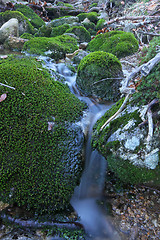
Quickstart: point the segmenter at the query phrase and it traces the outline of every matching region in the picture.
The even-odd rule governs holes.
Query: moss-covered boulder
[[[76,82],[78,86],[84,94],[88,96],[92,96],[102,101],[113,100],[119,99],[120,95],[119,89],[121,80],[123,75],[121,65],[117,57],[112,54],[103,52],[101,51],[96,51],[98,52],[91,53],[82,59],[78,67],[77,74]]]
[[[70,16],[67,16],[63,17],[57,18],[53,20],[46,25],[48,25],[52,27],[56,27],[60,26],[64,24],[67,24],[72,25],[76,23],[77,24],[79,20],[79,19],[78,17]]]
[[[34,35],[36,37],[50,37],[51,36],[52,28],[51,26],[47,25],[43,25],[43,27],[42,25]]]
[[[119,58],[130,55],[137,51],[138,49],[138,42],[132,33],[129,33],[121,31],[113,31],[109,32],[105,32],[107,33],[97,35],[93,40],[91,40],[87,47],[87,50],[92,51],[103,51],[111,53],[115,55]]]
[[[57,27],[53,27],[51,33],[52,34],[49,36],[54,37],[64,34],[66,31],[66,30],[70,28],[69,24],[64,24],[62,25]]]
[[[76,35],[79,39],[79,42],[89,42],[91,40],[91,36],[89,32],[87,31],[85,27],[81,26],[74,26],[66,30],[66,33],[72,33]]]
[[[44,55],[49,56],[54,59],[57,60],[65,58],[65,54],[67,53],[71,53],[78,49],[77,42],[74,38],[69,36],[63,35],[52,38],[40,37],[36,37],[30,40],[24,44],[23,51],[27,51],[29,53],[39,55]]]
[[[31,8],[25,5],[19,4],[15,4],[14,7],[15,10],[20,12],[29,19],[30,19],[31,24],[36,28],[38,29],[43,25],[45,25],[45,23]]]
[[[159,76],[160,72],[160,62],[153,69],[148,76],[142,78],[142,81],[135,92],[124,110],[112,121],[101,131],[100,130],[103,125],[121,106],[124,99],[122,99],[114,105],[112,107],[95,125],[92,141],[93,146],[99,150],[105,157],[107,159],[109,168],[119,177],[122,182],[133,184],[145,184],[160,187],[160,102],[160,84],[160,80]],[[148,124],[140,124],[144,121],[144,117],[147,121],[147,116],[143,114],[148,105],[153,99],[158,99],[151,109],[153,118],[153,122],[154,128],[152,137],[149,137],[149,129]],[[156,55],[155,46],[159,46],[160,44],[156,38],[151,41],[148,50],[143,57],[143,62],[148,61]]]
[[[87,18],[92,22],[95,24],[98,22],[98,18],[99,14],[95,12],[91,12],[87,13],[81,13],[76,16],[78,17],[80,22],[81,22],[86,18]]]
[[[0,24],[2,25],[6,22],[12,18],[16,18],[18,20],[19,26],[19,35],[23,34],[23,33],[27,32],[32,34],[35,33],[35,29],[34,28],[30,22],[27,17],[24,16],[21,12],[17,11],[4,11],[6,12],[1,12],[0,15]]]
[[[85,107],[83,103],[70,93],[69,88],[51,78],[47,70],[43,68],[41,63],[35,59],[11,56],[4,60],[0,60],[0,74],[1,82],[15,88],[15,90],[1,86],[1,94],[7,93],[7,98],[1,102],[1,108],[0,125],[1,133],[0,144],[1,148],[0,155],[0,166],[1,170],[0,179],[0,199],[4,202],[16,204],[35,211],[38,213],[58,211],[67,207],[75,187],[78,183],[82,167],[80,154],[82,149],[83,141],[83,135],[80,128],[74,122],[79,120]]]

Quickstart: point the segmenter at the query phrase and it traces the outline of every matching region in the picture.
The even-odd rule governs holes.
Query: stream
[[[75,94],[80,100],[84,101],[88,105],[88,109],[85,113],[80,123],[86,138],[84,153],[85,157],[85,168],[83,172],[79,186],[77,186],[70,202],[80,218],[80,222],[84,227],[85,231],[88,233],[89,237],[88,239],[96,239],[103,240],[112,239],[116,240],[119,239],[115,231],[107,218],[107,213],[102,209],[98,203],[102,197],[105,180],[107,166],[107,162],[105,158],[96,150],[92,150],[91,143],[92,130],[94,125],[99,118],[112,106],[112,103],[104,104],[97,103],[95,100],[81,95],[79,91],[76,86],[76,73],[74,76],[64,63],[57,64],[57,70],[64,78],[69,87],[71,92]]]

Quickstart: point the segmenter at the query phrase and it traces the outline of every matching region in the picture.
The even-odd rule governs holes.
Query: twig
[[[92,85],[91,83],[91,86],[96,85],[96,84],[110,79],[115,80],[122,80],[124,78],[121,77],[117,78],[119,77],[115,78],[108,78],[102,79],[98,81],[93,83]]]
[[[148,131],[147,142],[150,142],[153,136],[153,123],[152,112],[150,108],[147,113],[148,121],[148,128],[149,130]]]
[[[15,88],[5,84],[1,83],[0,84],[2,86],[7,87],[11,89],[16,90]]]
[[[16,88],[10,86],[2,83],[0,83],[0,85],[11,89],[16,90]],[[25,95],[23,92],[22,95]]]
[[[130,95],[130,93],[128,93],[125,98],[124,102],[123,103],[116,113],[107,120],[103,125],[100,130],[101,131],[102,131],[104,127],[114,119],[124,108],[125,107]]]

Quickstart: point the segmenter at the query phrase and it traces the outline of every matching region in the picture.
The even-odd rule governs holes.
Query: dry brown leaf
[[[7,97],[7,94],[5,93],[1,95],[0,98],[0,102],[4,101]]]

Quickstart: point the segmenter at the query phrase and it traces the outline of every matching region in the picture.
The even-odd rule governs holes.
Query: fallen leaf
[[[0,98],[0,102],[4,101],[7,97],[7,94],[5,93],[1,95]]]

